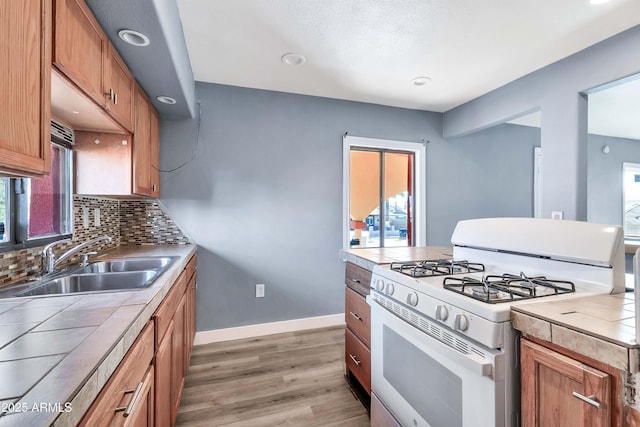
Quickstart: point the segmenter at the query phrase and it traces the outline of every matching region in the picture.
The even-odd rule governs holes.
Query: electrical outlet
[[[263,298],[265,295],[265,284],[256,284],[255,290],[256,298]]]
[[[101,208],[94,208],[94,223],[96,227],[100,227],[101,226],[100,209]]]
[[[551,214],[551,218],[554,219],[562,220],[563,218],[563,211],[552,211]]]
[[[83,207],[83,228],[87,229],[90,226],[89,221],[89,208],[85,207]]]

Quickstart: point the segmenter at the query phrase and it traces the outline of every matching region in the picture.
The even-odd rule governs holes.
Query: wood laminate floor
[[[176,425],[185,427],[198,426],[258,427],[262,426],[347,427],[368,427],[370,423],[367,411],[351,391],[344,378],[344,327],[335,327],[272,335],[268,336],[195,346],[184,387]]]

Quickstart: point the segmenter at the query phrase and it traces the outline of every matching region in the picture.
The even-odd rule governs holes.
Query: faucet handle
[[[80,265],[84,267],[85,265],[86,267],[89,263],[89,258],[91,255],[95,255],[98,253],[95,251],[89,251],[91,252],[87,252],[81,255],[81,261]]]

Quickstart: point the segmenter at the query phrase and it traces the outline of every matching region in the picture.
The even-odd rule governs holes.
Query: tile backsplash
[[[56,252],[60,254],[70,247],[93,238],[105,235],[112,237],[112,242],[108,244],[104,243],[86,250],[102,250],[122,245],[186,244],[190,241],[155,200],[121,200],[82,196],[75,195],[74,200],[74,232],[71,244],[60,245],[56,247]],[[0,253],[0,287],[15,283],[40,272],[42,246]]]

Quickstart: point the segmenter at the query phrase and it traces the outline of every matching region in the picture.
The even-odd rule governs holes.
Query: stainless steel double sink
[[[16,292],[11,295],[2,295],[6,297],[12,296],[16,297],[98,292],[109,292],[141,289],[150,287],[160,275],[169,268],[178,257],[167,257],[144,257],[107,260],[95,262],[82,267],[71,268],[63,273],[26,284],[21,284]]]

